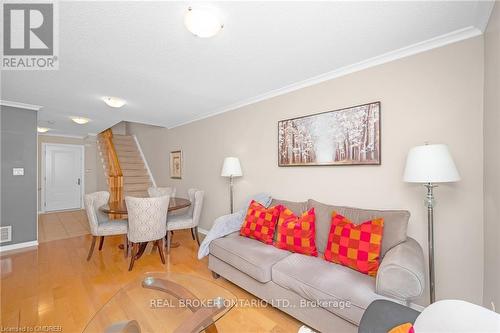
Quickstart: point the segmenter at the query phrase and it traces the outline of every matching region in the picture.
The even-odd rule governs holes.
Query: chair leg
[[[91,246],[89,250],[88,256],[87,257],[87,261],[89,261],[92,255],[94,250],[97,237],[98,236],[93,236]]]
[[[194,236],[195,234],[196,241],[199,247],[200,245],[198,230],[198,227],[195,227],[191,230],[194,230]]]
[[[131,258],[128,271],[131,271],[133,268],[135,260],[137,249],[137,244],[132,243],[131,248]]]
[[[129,246],[130,246],[127,235],[125,233],[124,238],[124,256],[126,259],[129,254],[129,248],[130,250]]]
[[[167,255],[171,254],[170,253],[170,249],[172,234],[171,236],[170,232],[167,232],[166,239],[167,237]]]
[[[101,236],[98,250],[101,251],[103,246],[104,240],[104,236]]]
[[[194,228],[189,229],[191,230],[192,239],[195,240]]]
[[[157,246],[160,257],[162,264],[165,264],[165,259],[163,251],[163,239],[159,239],[161,240],[157,240],[155,243]]]

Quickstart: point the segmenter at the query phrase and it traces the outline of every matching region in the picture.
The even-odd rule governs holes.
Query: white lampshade
[[[242,176],[242,172],[240,162],[238,158],[234,157],[225,157],[221,173],[222,178],[223,177],[231,177],[229,176],[237,177]]]
[[[407,157],[406,166],[404,174],[404,182],[421,183],[430,183],[455,182],[460,180],[460,176],[447,146],[443,144],[434,144],[430,145],[424,145],[415,147],[410,150]]]

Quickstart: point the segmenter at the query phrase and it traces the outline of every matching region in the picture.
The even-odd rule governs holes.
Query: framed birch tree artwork
[[[285,166],[347,165],[381,165],[380,128],[380,119],[381,105],[379,101],[372,103],[285,120],[278,121],[278,166]]]
[[[170,178],[175,179],[181,179],[182,177],[182,151],[178,150],[180,151],[174,151],[170,152]]]

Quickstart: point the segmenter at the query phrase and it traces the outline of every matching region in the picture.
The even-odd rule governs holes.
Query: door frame
[[[81,180],[81,190],[80,197],[81,195],[80,205],[80,209],[83,209],[84,205],[85,183],[85,146],[78,144],[64,144],[58,143],[42,142],[41,167],[41,201],[40,203],[42,207],[40,209],[42,213],[46,212],[45,206],[46,188],[46,147],[49,146],[77,147],[80,148],[81,160],[82,165],[80,178]]]

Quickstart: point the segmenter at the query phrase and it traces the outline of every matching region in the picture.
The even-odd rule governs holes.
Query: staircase
[[[135,139],[133,136],[124,135],[108,134],[111,138],[111,145],[110,147],[105,137],[100,135],[98,138],[98,147],[105,172],[108,179],[108,185],[110,182],[111,167],[109,149],[114,149],[114,153],[116,154],[123,179],[123,200],[124,196],[143,197],[148,197],[147,188],[154,185]],[[113,190],[110,185],[110,193]]]

